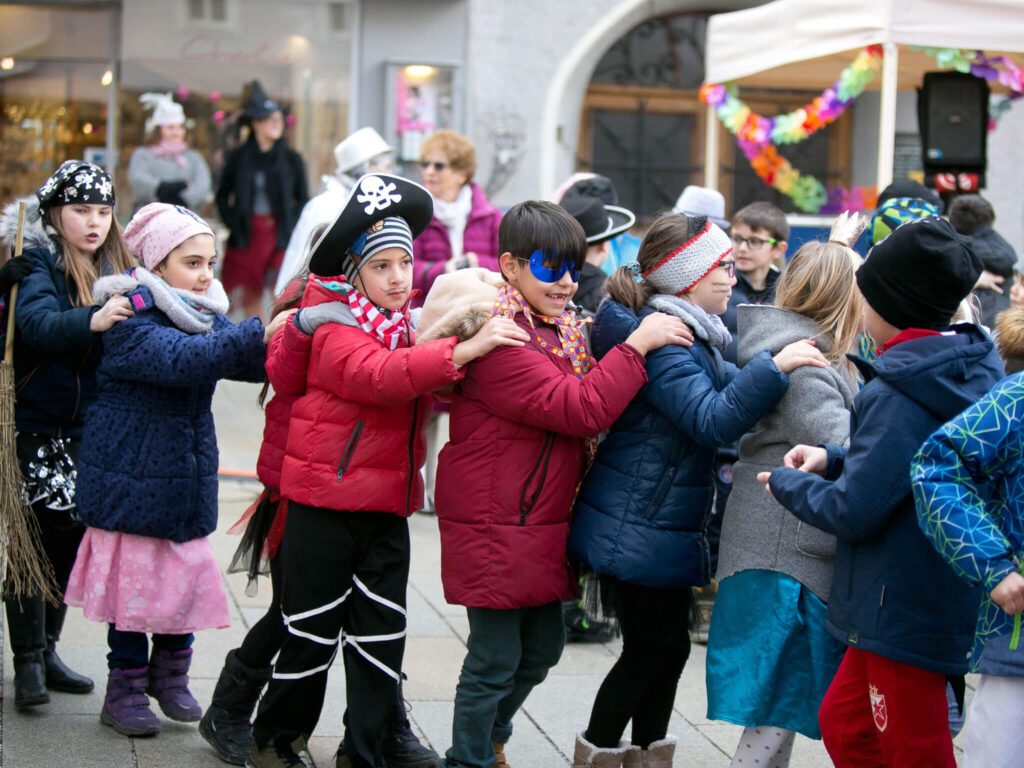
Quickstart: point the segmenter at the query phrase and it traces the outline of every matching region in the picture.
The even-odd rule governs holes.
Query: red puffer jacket
[[[387,512],[407,517],[423,505],[423,486],[419,471],[425,459],[425,427],[431,392],[462,379],[462,371],[454,366],[452,355],[457,340],[453,337],[389,351],[379,340],[359,328],[333,322],[322,325],[314,333],[305,394],[293,404],[281,482],[281,495],[295,502],[334,510]],[[338,295],[312,281],[303,305],[338,300]]]
[[[307,372],[313,337],[301,332],[290,319],[281,331],[274,335],[269,343],[265,368],[274,394],[265,407],[265,425],[262,444],[257,462],[257,476],[266,487],[276,490],[281,489],[281,473],[287,442],[291,412],[295,400],[305,393]]]
[[[496,609],[529,607],[572,598],[577,587],[567,561],[567,541],[573,500],[585,466],[585,440],[610,427],[646,381],[644,358],[626,344],[615,347],[581,380],[574,376],[568,359],[553,357],[534,341],[521,348],[500,347],[467,366],[465,378],[455,390],[452,403],[450,441],[440,454],[435,501],[441,532],[443,588],[448,603]],[[538,324],[540,334],[548,344],[558,345],[555,329]],[[531,331],[523,315],[517,315],[517,324]]]
[[[257,476],[265,487],[278,491],[281,486],[281,468],[286,449],[290,416],[294,401],[305,392],[307,372],[312,344],[312,336],[301,332],[290,319],[283,329],[272,337],[267,348],[265,369],[274,394],[265,407],[265,425],[261,447],[257,462]],[[300,282],[292,281],[282,293],[282,301],[300,286]]]

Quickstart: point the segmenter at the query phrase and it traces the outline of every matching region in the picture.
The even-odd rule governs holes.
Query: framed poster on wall
[[[387,139],[396,149],[397,161],[402,164],[415,163],[419,158],[421,145],[426,136],[437,130],[447,128],[461,131],[463,121],[459,67],[451,64],[396,62],[388,62],[387,67],[387,111],[386,115]]]

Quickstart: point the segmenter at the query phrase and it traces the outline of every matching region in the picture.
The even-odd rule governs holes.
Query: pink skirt
[[[183,634],[209,628],[229,627],[227,597],[219,567],[207,537],[178,544],[168,540],[102,530],[89,527],[81,543],[65,596],[67,605],[82,607],[84,615],[90,620],[113,624],[121,631]]]

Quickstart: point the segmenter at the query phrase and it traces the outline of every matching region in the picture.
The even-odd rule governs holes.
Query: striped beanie
[[[642,272],[642,277],[660,293],[681,296],[688,291],[715,268],[733,249],[731,240],[720,227],[703,217],[688,216],[690,236],[686,241],[668,254],[654,266]],[[705,219],[702,227],[700,219]]]
[[[351,257],[344,262],[344,273],[349,282],[353,281],[363,264],[373,256],[385,249],[398,247],[413,255],[413,235],[409,225],[403,218],[392,216],[375,222],[357,237],[348,250]]]

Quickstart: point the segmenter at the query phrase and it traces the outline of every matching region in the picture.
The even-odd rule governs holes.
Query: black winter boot
[[[45,609],[45,628],[46,644],[43,654],[45,669],[46,686],[51,690],[75,694],[86,694],[94,690],[94,681],[86,676],[78,674],[66,666],[56,652],[56,645],[59,640],[68,607],[62,604],[58,608],[46,602]]]
[[[236,765],[244,765],[253,743],[250,721],[262,690],[269,680],[272,668],[249,668],[238,659],[236,648],[228,653],[216,686],[211,703],[200,722],[199,731],[223,761]]]
[[[13,654],[15,678],[15,708],[24,708],[46,704],[50,700],[45,684],[45,671],[43,657],[45,646],[44,625],[45,621],[44,602],[41,594],[29,597],[6,599],[7,629]]]
[[[407,704],[403,696],[401,682],[396,689],[395,701],[383,745],[384,768],[436,768],[440,759],[438,753],[421,743],[411,728],[407,713]],[[343,737],[335,756],[335,768],[351,768],[352,764]]]

